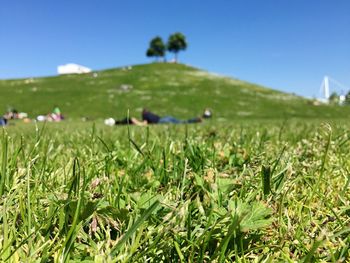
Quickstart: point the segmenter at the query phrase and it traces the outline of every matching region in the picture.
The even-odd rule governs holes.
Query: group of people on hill
[[[196,117],[185,120],[178,119],[172,116],[163,116],[163,117],[152,112],[147,109],[143,109],[141,116],[141,120],[133,117],[127,117],[123,119],[119,120],[112,118],[105,119],[104,123],[109,126],[120,125],[136,125],[143,126],[149,124],[173,124],[198,123],[203,121],[203,119],[207,119],[212,117],[212,113],[210,109],[205,109],[203,113],[200,117]],[[21,119],[25,122],[29,122],[32,120],[28,118],[28,114],[21,112],[19,113],[16,109],[11,109],[6,112],[0,119],[0,126],[4,126],[8,124],[9,120],[17,119]],[[64,118],[58,106],[55,106],[52,112],[46,115],[41,115],[37,116],[36,120],[41,121],[58,122],[63,120]]]
[[[4,126],[8,124],[10,120],[15,120],[17,119],[22,120],[25,122],[31,122],[31,119],[28,118],[28,114],[23,112],[19,112],[15,109],[10,109],[1,117],[0,118],[0,126]],[[39,121],[49,121],[58,122],[64,119],[62,114],[58,106],[55,106],[52,112],[46,115],[41,115],[37,116],[36,120]]]
[[[185,120],[181,120],[176,118],[172,116],[166,116],[162,117],[144,108],[142,111],[141,116],[142,120],[138,120],[137,118],[131,117],[127,117],[123,119],[119,120],[112,118],[105,119],[104,123],[107,125],[111,126],[118,125],[127,125],[125,124],[143,126],[149,124],[177,124],[194,123],[198,123],[203,121],[203,119],[211,118],[212,117],[212,113],[210,109],[205,109],[203,113],[200,117],[196,117],[189,119]]]
[[[0,126],[4,126],[7,125],[10,120],[20,119],[26,121],[28,118],[28,114],[23,112],[19,112],[15,109],[8,109],[6,113],[2,116],[0,118]]]

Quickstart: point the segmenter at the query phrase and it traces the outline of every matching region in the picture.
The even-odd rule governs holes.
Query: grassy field
[[[4,112],[9,107],[14,107],[18,110],[29,113],[30,117],[50,113],[54,105],[58,105],[67,119],[78,119],[83,117],[91,119],[98,119],[110,117],[124,118],[130,110],[130,115],[139,118],[142,107],[146,107],[161,115],[173,115],[179,118],[188,118],[200,115],[205,107],[212,108],[216,120],[221,121],[241,119],[302,117],[307,118],[344,118],[350,115],[350,107],[324,106],[313,106],[311,101],[291,94],[284,93],[243,81],[214,74],[188,66],[180,64],[172,64],[157,63],[134,66],[130,69],[120,68],[97,72],[97,78],[95,73],[79,75],[70,75],[41,78],[34,78],[10,80],[0,80],[0,112]]]
[[[107,70],[89,74],[0,81],[0,108],[14,107],[20,111],[28,112],[31,117],[50,112],[55,104],[59,105],[66,118],[65,122],[41,124],[13,121],[0,132],[0,262],[269,262],[344,262],[349,259],[350,205],[349,201],[350,165],[348,155],[350,148],[348,119],[350,107],[328,106],[314,106],[309,100],[242,81],[213,74],[185,65],[160,63]],[[213,110],[213,119],[197,125],[165,125],[141,127],[116,126],[104,127],[100,119],[108,117],[122,118],[129,114],[138,118],[143,106],[162,115],[173,115],[180,118],[198,117],[207,106]],[[95,121],[81,122],[82,117]]]
[[[80,123],[52,123],[38,127],[33,124],[10,126],[3,130],[0,136],[1,149],[0,170],[0,258],[2,262],[243,262],[320,262],[345,262],[350,256],[350,224],[349,125],[341,120],[326,124],[319,121],[239,121],[227,124],[211,123],[195,125],[132,127],[109,127]]]

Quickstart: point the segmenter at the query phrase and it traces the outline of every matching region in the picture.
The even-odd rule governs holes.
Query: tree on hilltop
[[[345,96],[345,104],[350,105],[350,89],[347,94]]]
[[[169,36],[167,47],[168,51],[174,53],[175,57],[175,62],[179,61],[178,60],[178,52],[182,50],[184,50],[188,47],[187,46],[186,38],[182,33],[178,32]]]
[[[149,57],[155,57],[158,62],[160,60],[158,59],[165,56],[166,48],[166,47],[161,37],[157,36],[150,41],[149,47],[146,52],[146,56]]]
[[[339,94],[338,96],[337,92],[332,92],[332,93],[329,98],[329,103],[332,104],[339,104]]]

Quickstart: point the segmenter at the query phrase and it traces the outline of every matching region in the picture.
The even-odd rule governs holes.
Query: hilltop
[[[121,118],[130,110],[130,115],[138,117],[142,108],[146,107],[162,115],[169,114],[179,117],[189,117],[200,114],[205,107],[212,108],[217,120],[245,118],[278,118],[297,117],[320,118],[347,117],[350,112],[349,107],[329,106],[313,106],[310,100],[294,95],[285,93],[240,80],[214,74],[196,68],[181,64],[154,63],[154,64],[137,65],[129,68],[119,68],[106,70],[80,75],[68,75],[40,78],[5,80],[0,80],[0,111],[5,111],[7,107],[11,106],[21,111],[27,112],[31,117],[49,112],[55,104],[59,105],[66,117],[71,118],[87,117],[92,118],[103,118],[111,116]]]

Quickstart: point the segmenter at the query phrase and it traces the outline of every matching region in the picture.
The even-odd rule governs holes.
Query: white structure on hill
[[[330,86],[331,82],[333,84],[332,86],[340,88],[344,90],[348,90],[348,88],[344,85],[336,80],[335,80],[328,76],[325,76],[321,84],[320,91],[322,93],[323,97],[318,100],[325,103],[329,103],[330,95]],[[346,99],[344,94],[340,94],[342,95],[339,95],[339,104],[343,104],[345,102],[345,98]]]
[[[68,63],[70,64],[61,65],[57,67],[58,74],[62,75],[63,74],[78,74],[89,73],[92,71],[91,69],[77,64],[72,63]]]
[[[321,84],[321,88],[320,88],[323,94],[325,100],[328,101],[330,96],[329,89],[329,77],[327,76],[325,76]]]

